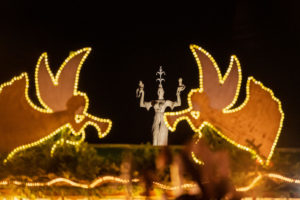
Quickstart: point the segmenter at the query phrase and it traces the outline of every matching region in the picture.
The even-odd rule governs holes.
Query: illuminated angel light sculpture
[[[284,118],[284,114],[282,110],[280,101],[274,96],[272,91],[261,83],[257,81],[252,77],[247,78],[246,99],[240,106],[233,108],[238,97],[242,78],[241,73],[241,69],[239,61],[235,55],[231,56],[230,65],[224,77],[223,78],[218,67],[212,56],[202,48],[192,44],[190,47],[196,60],[199,70],[199,75],[200,87],[196,89],[191,90],[188,95],[188,100],[189,108],[178,112],[173,112],[165,113],[164,118],[166,125],[171,131],[175,131],[177,125],[181,120],[186,120],[194,131],[199,133],[199,137],[201,137],[201,129],[207,125],[215,130],[221,136],[236,146],[255,155],[258,161],[263,165],[268,165],[280,134]]]
[[[140,97],[140,107],[144,107],[148,110],[152,107],[154,108],[155,114],[153,123],[152,127],[153,137],[153,145],[156,146],[164,146],[168,144],[168,130],[164,122],[163,116],[166,108],[169,107],[172,109],[181,105],[181,99],[180,95],[183,90],[184,90],[186,85],[182,84],[182,78],[179,78],[179,85],[177,89],[176,95],[177,97],[177,101],[173,102],[169,100],[165,100],[164,97],[164,90],[161,82],[166,80],[161,77],[166,74],[165,73],[160,66],[160,70],[155,74],[159,74],[159,78],[157,78],[157,81],[159,81],[158,91],[157,92],[158,96],[158,100],[153,100],[149,102],[145,102],[144,99],[144,85],[141,80],[139,83],[139,87],[137,90],[137,97]]]
[[[98,132],[99,138],[106,136],[111,129],[112,123],[110,119],[102,119],[92,115],[87,112],[89,100],[86,94],[77,90],[79,78],[80,70],[84,62],[92,48],[84,48],[75,52],[71,53],[69,57],[63,62],[55,77],[52,73],[49,67],[47,54],[43,53],[40,57],[37,64],[35,72],[35,79],[36,93],[39,101],[42,107],[36,106],[30,99],[28,95],[29,81],[27,73],[23,73],[19,76],[15,77],[10,81],[5,83],[0,86],[0,152],[9,153],[5,161],[9,160],[18,152],[27,148],[37,145],[53,136],[65,128],[69,128],[74,135],[80,135],[84,138],[85,134],[84,129],[89,125],[94,126]],[[72,144],[76,144],[76,142],[68,141]]]

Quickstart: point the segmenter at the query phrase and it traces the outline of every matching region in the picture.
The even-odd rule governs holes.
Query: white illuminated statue
[[[158,73],[159,77],[155,80],[159,81],[158,91],[157,92],[158,96],[158,100],[153,100],[149,102],[145,102],[144,99],[145,92],[144,91],[144,85],[142,81],[139,82],[139,87],[136,92],[138,97],[140,98],[140,107],[144,107],[148,110],[152,107],[154,108],[155,114],[153,123],[152,127],[153,137],[153,145],[156,146],[163,146],[168,144],[168,130],[164,122],[164,113],[166,108],[169,107],[172,109],[176,107],[181,105],[181,100],[180,96],[181,92],[185,89],[185,85],[182,82],[182,78],[179,78],[178,83],[179,81],[179,83],[176,94],[177,98],[177,101],[173,102],[169,100],[165,100],[164,97],[164,90],[161,82],[166,80],[162,78],[162,75],[166,75],[164,71],[163,72],[162,67],[160,67],[160,70],[155,74],[157,75]]]

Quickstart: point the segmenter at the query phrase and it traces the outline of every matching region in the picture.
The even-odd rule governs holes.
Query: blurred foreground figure
[[[122,163],[120,168],[121,174],[121,178],[122,178],[129,181],[128,182],[126,185],[126,198],[127,200],[131,200],[132,198],[132,172],[133,174],[132,167],[132,155],[128,153],[128,154],[123,155],[123,158]]]
[[[224,151],[214,152],[211,151],[204,141],[200,140],[195,143],[191,142],[187,145],[181,156],[183,166],[186,172],[190,174],[194,178],[200,189],[199,193],[195,195],[183,195],[178,197],[177,199],[230,199],[232,200],[241,199],[241,194],[237,193],[234,186],[229,177],[230,173],[230,167],[228,154]],[[191,158],[191,152],[194,152],[197,157],[201,159],[204,163],[203,165],[196,164]]]
[[[178,200],[189,199],[229,199],[233,200],[237,199],[241,199],[241,195],[237,193],[229,177],[230,175],[230,167],[228,154],[224,151],[212,152],[205,143],[204,141],[200,140],[197,143],[191,142],[187,145],[181,154],[173,156],[167,146],[161,151],[156,160],[156,166],[158,173],[170,165],[170,174],[172,186],[179,186],[183,184],[184,177],[183,174],[190,175],[198,185],[198,190],[192,192],[194,194],[183,194],[183,190],[180,186],[174,193]],[[191,151],[206,164],[201,165],[196,164],[191,157]]]
[[[150,199],[151,193],[153,190],[153,184],[155,181],[159,181],[159,175],[165,173],[164,170],[170,167],[170,171],[171,185],[177,189],[171,192],[177,197],[176,200],[200,200],[219,199],[238,200],[242,197],[241,193],[237,192],[230,178],[230,166],[228,153],[224,151],[212,152],[204,141],[198,140],[197,142],[193,141],[187,144],[182,152],[174,155],[167,146],[163,147],[157,157],[155,163],[156,169],[145,165],[144,169],[141,173],[141,178],[144,183],[145,191],[142,195],[146,195],[146,199]],[[196,183],[198,187],[193,190],[189,189],[188,194],[186,194],[184,188],[180,187],[184,184],[184,176],[190,176]],[[191,155],[192,151],[196,157],[201,160],[204,164],[196,164]],[[160,199],[167,199],[167,191],[165,190]],[[125,170],[128,178],[132,177],[131,175],[132,169],[130,170]]]
[[[160,153],[157,157],[156,162],[156,166],[158,173],[162,172],[168,167],[170,167],[170,173],[171,185],[177,187],[175,186],[179,187],[173,192],[175,196],[178,196],[182,194],[183,193],[183,189],[180,187],[183,183],[183,173],[182,175],[183,167],[181,157],[178,155],[174,155],[174,157],[168,147],[164,147]]]

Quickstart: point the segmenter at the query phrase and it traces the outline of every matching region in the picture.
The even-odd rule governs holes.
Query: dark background
[[[1,4],[0,25],[0,56],[1,64],[0,83],[5,82],[25,71],[29,73],[30,79],[30,96],[36,104],[34,83],[34,70],[38,58],[44,51],[48,52],[51,70],[55,72],[66,57],[72,51],[85,47],[92,47],[92,51],[82,69],[79,84],[79,90],[87,93],[90,99],[89,112],[97,116],[113,119],[113,127],[109,135],[101,140],[97,139],[96,131],[92,128],[88,129],[87,141],[98,143],[144,143],[152,141],[151,129],[154,112],[139,107],[135,94],[139,79],[144,81],[147,101],[157,98],[156,91],[158,85],[155,81],[155,74],[161,64],[166,72],[165,98],[175,100],[176,95],[177,79],[181,76],[187,88],[182,95],[183,106],[179,110],[187,107],[186,98],[189,90],[198,87],[198,70],[192,54],[189,49],[189,44],[196,44],[206,49],[215,59],[224,74],[228,66],[230,54],[236,54],[241,62],[243,79],[239,103],[245,99],[245,88],[247,77],[251,75],[273,90],[275,95],[282,101],[283,109],[286,115],[278,146],[283,147],[300,147],[300,129],[299,125],[300,109],[299,101],[300,81],[298,75],[300,66],[299,62],[300,44],[300,2],[296,0],[274,1],[216,1],[198,1],[199,5],[193,4],[177,5],[173,3],[168,5],[144,3],[131,5],[127,3],[122,5],[116,2],[111,5],[97,5],[87,1],[76,1],[61,3],[42,1],[35,3],[28,1],[21,2],[13,1],[8,5]],[[169,144],[181,144],[194,134],[186,122],[180,122],[177,131],[169,135]]]

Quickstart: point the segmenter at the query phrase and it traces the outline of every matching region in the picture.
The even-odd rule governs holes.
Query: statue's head
[[[157,95],[158,93],[158,98],[159,100],[163,100],[164,98],[164,90],[161,84],[159,84],[158,90],[157,93],[158,91]]]
[[[162,85],[162,81],[164,81],[166,80],[162,78],[162,75],[165,75],[165,73],[162,69],[162,66],[160,66],[160,68],[158,72],[155,74],[160,76],[159,77],[159,78],[156,79],[156,81],[159,81],[158,92],[158,98],[159,100],[163,100],[164,98],[164,91]]]

